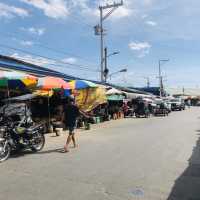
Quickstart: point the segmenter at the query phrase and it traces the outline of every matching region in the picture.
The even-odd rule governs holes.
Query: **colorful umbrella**
[[[70,82],[69,82],[71,89],[76,90],[78,90],[90,88],[97,88],[98,86],[96,84],[89,81],[83,80],[74,80]]]
[[[53,91],[51,90],[63,90],[65,94],[65,91],[69,91],[71,89],[69,83],[68,83],[61,78],[56,77],[52,77],[48,76],[47,77],[39,78],[38,81],[37,87],[41,90],[45,90],[49,93]],[[50,124],[51,120],[50,122],[51,117],[50,106],[50,96],[48,93],[48,111],[49,125],[50,126],[51,122]]]
[[[53,77],[47,76],[48,77],[39,78],[38,81],[37,87],[41,89],[42,90],[58,90],[60,89],[69,90],[71,89],[69,83],[68,83],[62,79],[57,77]]]
[[[28,87],[28,88],[36,86],[38,78],[34,76],[24,73],[13,71],[0,71],[0,87],[2,87],[10,89],[23,89]]]

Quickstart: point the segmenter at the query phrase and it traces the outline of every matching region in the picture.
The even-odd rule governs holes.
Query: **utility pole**
[[[147,86],[149,89],[150,85],[150,80],[148,76],[147,82]]]
[[[100,35],[100,47],[101,57],[100,61],[101,65],[101,82],[104,82],[104,38],[105,32],[103,31],[105,31],[103,27],[103,21],[107,19],[117,8],[123,5],[123,0],[120,1],[122,2],[118,3],[108,4],[105,6],[99,6],[100,14],[100,24],[94,27],[95,29],[95,33],[96,35]],[[107,10],[110,9],[105,15],[104,14],[104,10]]]
[[[161,62],[159,59],[159,83],[160,93],[160,97],[162,97],[162,80],[161,67]]]
[[[184,85],[182,89],[183,95],[184,97],[185,94],[185,89]]]
[[[102,83],[104,79],[103,72],[104,68],[103,70],[103,62],[104,58],[103,56],[104,42],[104,36],[103,21],[103,8],[101,7],[99,7],[100,13],[100,41],[101,55],[101,62],[100,60],[101,64],[101,81]]]
[[[161,98],[164,92],[163,78],[161,70],[161,62],[168,62],[169,60],[170,59],[167,59],[163,60],[159,60],[159,84],[160,92],[160,96]]]
[[[151,87],[150,86],[150,78],[148,77],[144,77],[142,78],[146,79],[147,83],[147,88]]]
[[[107,65],[107,57],[108,59],[107,46],[104,50],[104,54],[106,54],[104,56],[105,60],[104,58],[105,63],[105,67],[103,72],[105,73],[103,74],[105,79],[105,84],[107,81],[107,79],[109,71]]]

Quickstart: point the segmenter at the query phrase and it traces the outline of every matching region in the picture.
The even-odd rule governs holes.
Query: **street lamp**
[[[120,51],[116,51],[112,53],[111,52],[108,56],[107,54],[107,58],[111,56],[120,54]]]
[[[160,93],[160,97],[162,97],[163,89],[163,78],[161,70],[161,64],[165,62],[169,62],[171,60],[167,59],[163,59],[159,60],[159,79]]]
[[[150,77],[141,77],[147,81],[147,88],[151,87],[150,86]]]
[[[111,79],[112,76],[119,73],[127,72],[128,71],[125,67],[124,69],[122,69],[118,71],[114,72],[109,75],[110,79]]]

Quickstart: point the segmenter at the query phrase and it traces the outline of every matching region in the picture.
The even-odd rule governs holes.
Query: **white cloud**
[[[33,56],[28,54],[24,54],[14,53],[10,55],[12,56],[10,57],[13,57],[17,59],[19,59],[26,62],[31,63],[36,65],[49,67],[53,65],[53,66],[56,65],[57,69],[63,68],[61,67],[64,66],[64,63],[63,64],[59,63],[56,61],[50,59],[37,56]],[[61,60],[61,62],[64,62],[73,64],[77,61],[76,58],[70,57],[68,58],[64,58],[66,59]]]
[[[91,16],[96,18],[99,17],[99,8],[98,10],[99,5],[105,5],[108,3],[112,3],[113,5],[113,1],[101,0],[95,0],[92,4],[90,0],[37,0],[19,0],[22,2],[30,5],[34,7],[43,11],[45,15],[51,18],[60,19],[64,19],[70,15],[72,13],[77,13],[77,12],[85,17],[90,18]],[[120,7],[112,14],[110,19],[119,19],[127,17],[132,15],[134,10],[132,5],[131,0],[126,0],[123,6]],[[117,1],[115,2],[121,2],[119,1],[121,0]]]
[[[154,21],[146,21],[145,23],[150,26],[154,26],[152,27],[157,26],[157,23]]]
[[[41,36],[45,33],[46,29],[44,28],[37,28],[33,27],[27,28],[22,27],[21,29],[20,27],[21,30],[26,31],[32,34],[34,34],[40,36]]]
[[[155,1],[156,0],[143,0],[143,4],[146,6],[148,6],[152,5]]]
[[[68,57],[70,58],[66,58],[61,61],[68,63],[73,64],[77,62],[77,59],[73,57]]]
[[[0,17],[8,18],[12,18],[16,16],[25,17],[29,15],[28,11],[22,8],[17,7],[8,5],[3,3],[0,3]]]
[[[151,47],[151,45],[147,42],[131,42],[129,45],[130,49],[132,50],[139,51],[147,49],[150,49]]]
[[[31,41],[27,41],[29,40],[25,41],[20,41],[20,44],[24,46],[32,46],[34,43]]]
[[[141,58],[147,55],[147,53],[148,55],[152,46],[147,42],[130,42],[129,44],[129,48],[136,53],[138,54],[136,55],[140,58]]]
[[[32,27],[28,28],[28,31],[33,34],[39,35],[40,36],[44,34],[45,32],[45,28],[37,28]]]
[[[11,53],[11,57],[13,57],[17,59],[19,59],[23,61],[31,63],[37,65],[46,65],[55,64],[55,62],[51,60],[44,58],[34,56],[36,57],[34,57],[30,55],[26,54],[25,55],[21,55],[17,53],[13,53],[12,55]]]
[[[120,7],[113,13],[112,18],[117,19],[124,18],[132,15],[133,11],[133,9],[130,9],[126,7]]]
[[[99,9],[99,5],[113,4],[113,1],[103,0],[95,0],[93,4],[91,4],[91,1],[87,0],[80,0],[72,1],[74,0],[69,0],[70,3],[71,1],[71,9],[72,7],[75,11],[77,8],[79,9],[81,14],[91,20],[91,17],[95,18],[96,21],[100,14],[98,7]],[[115,10],[112,14],[109,19],[121,19],[126,17],[131,16],[134,10],[131,7],[130,8],[128,3],[124,4],[126,5],[121,6]],[[104,10],[105,15],[109,10],[108,8],[108,10]],[[116,3],[121,1],[119,0],[120,1],[116,1]],[[130,0],[126,1],[128,2]]]
[[[43,11],[45,15],[51,18],[60,19],[64,19],[69,15],[69,11],[67,7],[67,4],[65,0],[21,0],[21,2],[23,2],[27,4],[31,5]]]

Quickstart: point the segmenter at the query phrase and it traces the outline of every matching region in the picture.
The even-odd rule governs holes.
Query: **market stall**
[[[124,112],[123,107],[124,103],[123,101],[125,98],[124,92],[122,92],[122,91],[112,87],[113,88],[109,88],[106,93],[107,99],[108,100],[108,104],[109,114],[111,115],[112,119],[116,119],[123,118],[124,116]]]

